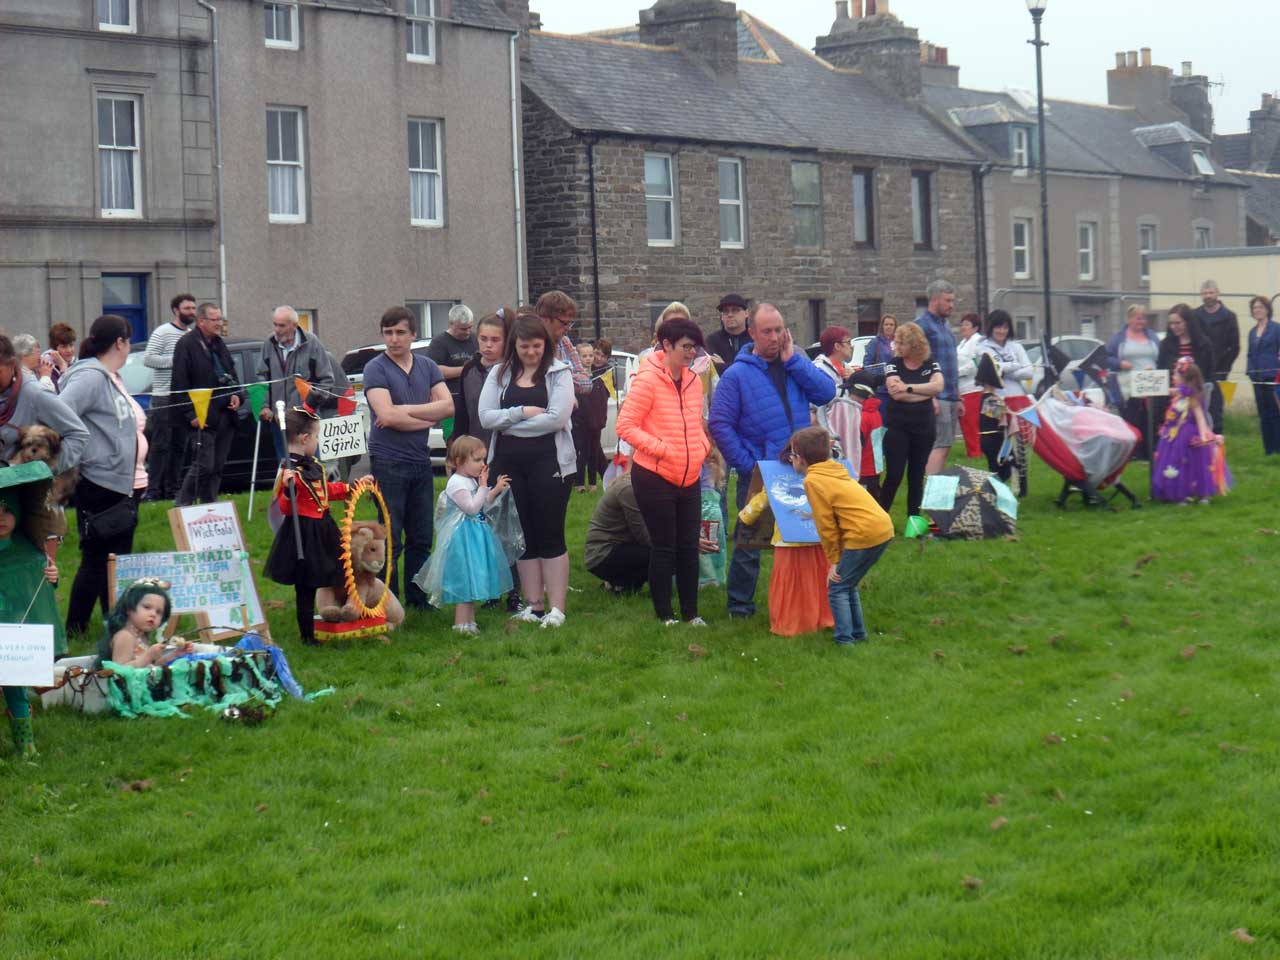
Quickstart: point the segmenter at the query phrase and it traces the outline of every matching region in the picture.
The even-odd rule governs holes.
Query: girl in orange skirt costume
[[[830,564],[820,543],[792,543],[782,540],[775,523],[771,543],[775,549],[768,593],[770,632],[780,636],[797,636],[833,628],[834,622],[827,593],[827,580]],[[740,510],[739,519],[745,524],[754,525],[768,507],[767,493],[762,489]],[[790,445],[780,455],[783,462],[790,462]]]

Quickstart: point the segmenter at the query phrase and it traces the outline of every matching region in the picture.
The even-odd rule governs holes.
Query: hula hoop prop
[[[390,514],[376,481],[370,476],[365,476],[351,485],[346,503],[345,515],[339,525],[343,578],[346,595],[346,604],[354,605],[359,617],[350,621],[333,621],[318,619],[315,624],[316,639],[323,642],[335,639],[355,639],[382,635],[393,629],[396,623],[389,622],[387,614],[389,602],[392,598],[389,582],[393,561],[393,547],[389,536],[386,542],[386,553],[381,572],[382,592],[374,606],[367,605],[360,593],[352,550],[352,530],[359,502],[367,496],[374,500],[383,518],[389,520]]]

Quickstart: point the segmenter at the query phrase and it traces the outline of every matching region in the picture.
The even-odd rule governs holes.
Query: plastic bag
[[[509,488],[500,494],[494,501],[485,507],[484,512],[503,550],[509,565],[513,564],[525,553],[526,545],[518,510]]]

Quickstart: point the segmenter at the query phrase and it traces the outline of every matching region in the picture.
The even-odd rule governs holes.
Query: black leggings
[[[889,426],[882,441],[886,469],[880,500],[882,508],[887,512],[891,509],[905,470],[908,490],[907,503],[908,516],[918,515],[923,497],[926,465],[936,436],[934,423],[931,417],[926,426]]]
[[[998,457],[1006,437],[1005,427],[1001,420],[983,415],[979,417],[980,443],[982,451],[986,457],[989,471],[998,475],[1002,481],[1007,482],[1011,476],[1012,468],[1012,463],[1000,464]]]
[[[315,641],[315,599],[316,587],[304,584],[295,584],[295,609],[300,638],[307,644]]]
[[[103,487],[81,477],[75,489],[75,502],[80,540],[81,561],[70,591],[65,631],[70,636],[86,631],[95,603],[100,603],[104,619],[109,612],[112,600],[108,595],[108,578],[107,563],[109,554],[128,554],[132,552],[135,527],[109,538],[100,539],[87,536],[86,521],[88,515],[102,512],[130,496]],[[144,491],[138,490],[132,495],[136,500]]]
[[[678,487],[636,463],[631,469],[633,491],[650,536],[649,579],[651,596],[656,614],[662,621],[674,619],[672,604],[672,576],[674,572],[679,593],[682,619],[688,621],[698,617],[698,545],[701,521],[701,500],[700,483],[696,481],[687,487]]]
[[[522,449],[522,445],[510,442],[513,438],[502,437],[498,442],[499,449],[489,473],[493,482],[502,474],[510,476],[512,493],[520,519],[526,547],[522,560],[553,559],[566,554],[565,520],[571,487],[561,476],[554,444],[549,451]]]

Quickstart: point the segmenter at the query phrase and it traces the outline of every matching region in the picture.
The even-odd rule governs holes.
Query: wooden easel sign
[[[167,511],[176,547],[183,551],[231,550],[241,554],[245,552],[245,543],[235,503],[228,501],[174,508]],[[244,560],[244,604],[248,609],[248,626],[241,626],[239,604],[211,607],[197,614],[197,621],[202,628],[214,625],[236,625],[240,629],[252,629],[268,639],[270,635],[250,565]]]
[[[246,607],[248,575],[244,551],[210,550],[201,552],[181,552],[108,555],[109,592],[114,601],[118,600],[131,583],[144,578],[155,578],[170,584],[168,591],[172,602],[172,613],[167,634],[171,636],[178,617],[184,614],[194,614],[202,627],[212,627],[209,637],[216,640],[232,637],[251,628]],[[226,620],[213,620],[216,611],[230,611]]]

